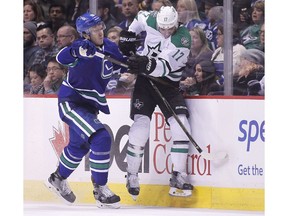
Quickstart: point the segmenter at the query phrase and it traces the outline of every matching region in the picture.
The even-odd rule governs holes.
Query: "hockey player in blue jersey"
[[[105,25],[99,17],[90,13],[86,13],[76,19],[76,29],[82,37],[75,41],[69,46],[62,49],[57,55],[58,62],[69,67],[67,77],[62,84],[58,96],[58,102],[60,118],[69,125],[69,135],[70,139],[68,144],[64,149],[60,157],[58,167],[56,171],[50,175],[46,184],[54,192],[65,201],[71,203],[75,201],[76,197],[70,188],[66,180],[78,166],[85,155],[89,152],[89,163],[91,172],[91,176],[94,188],[93,193],[98,207],[103,207],[120,208],[120,197],[113,193],[107,186],[110,159],[111,139],[109,134],[97,117],[98,112],[100,111],[106,114],[110,113],[108,105],[105,96],[105,88],[113,72],[122,70],[118,65],[114,65],[107,60],[96,55],[98,53],[111,56],[111,57],[120,61],[124,61],[123,56],[119,50],[117,45],[105,38],[103,32]]]

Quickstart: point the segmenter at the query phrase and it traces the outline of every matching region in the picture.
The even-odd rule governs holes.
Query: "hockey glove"
[[[129,57],[127,63],[129,67],[130,73],[138,74],[142,73],[149,74],[156,68],[156,60],[151,58],[146,57],[148,56],[143,56],[136,55]]]
[[[85,40],[80,39],[80,40],[75,40],[71,46],[71,54],[76,58],[89,58],[93,57],[97,50],[95,45],[90,41],[85,39]]]
[[[258,93],[261,89],[261,85],[259,81],[257,80],[251,80],[246,84],[248,85],[248,89],[249,95],[258,95]]]
[[[135,33],[126,30],[122,30],[120,33],[119,44],[119,48],[122,53],[127,56],[131,56],[132,54],[136,53],[137,47],[138,45],[139,47],[139,41]]]

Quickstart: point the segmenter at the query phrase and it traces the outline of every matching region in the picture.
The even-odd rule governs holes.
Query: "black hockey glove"
[[[154,70],[156,67],[156,60],[151,58],[146,57],[148,56],[143,56],[136,55],[129,57],[127,63],[129,67],[130,73],[140,74],[141,73],[149,74],[154,71]]]
[[[124,55],[129,56],[134,55],[132,54],[136,53],[137,47],[140,45],[139,40],[134,32],[132,32],[125,30],[123,30],[120,32],[119,47],[120,50]]]
[[[72,55],[76,58],[89,58],[93,57],[97,50],[95,45],[90,41],[85,39],[86,40],[80,39],[75,41],[74,41],[71,46],[71,48],[70,50]]]
[[[249,95],[259,95],[258,93],[261,89],[261,85],[259,81],[257,80],[251,80],[247,83]]]

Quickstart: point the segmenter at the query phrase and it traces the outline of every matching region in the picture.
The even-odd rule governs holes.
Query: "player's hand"
[[[249,94],[250,95],[258,95],[258,93],[261,89],[261,85],[259,81],[257,80],[251,80],[247,83]]]
[[[95,45],[90,41],[86,39],[85,40],[81,39],[74,41],[71,46],[71,52],[74,57],[83,58],[89,58],[93,57],[97,50]]]
[[[123,55],[130,56],[136,53],[137,47],[138,45],[139,47],[139,41],[135,33],[130,31],[124,30],[123,29],[120,33],[119,44],[119,48]]]
[[[156,60],[151,58],[149,58],[146,56],[132,55],[134,56],[129,57],[127,61],[128,67],[129,65],[129,70],[131,70],[134,74],[138,74],[142,73],[149,74],[155,69],[156,65]]]

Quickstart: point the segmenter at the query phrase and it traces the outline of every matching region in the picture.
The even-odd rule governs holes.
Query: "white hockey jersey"
[[[136,33],[137,35],[144,31],[146,32],[146,36],[144,44],[144,48],[140,54],[140,55],[147,56],[156,60],[156,67],[154,71],[150,75],[156,77],[166,77],[173,81],[179,81],[181,78],[183,70],[186,65],[191,46],[191,37],[187,28],[181,25],[174,34],[166,39],[164,37],[157,29],[156,16],[157,12],[140,11],[137,16],[131,24],[128,30]]]

